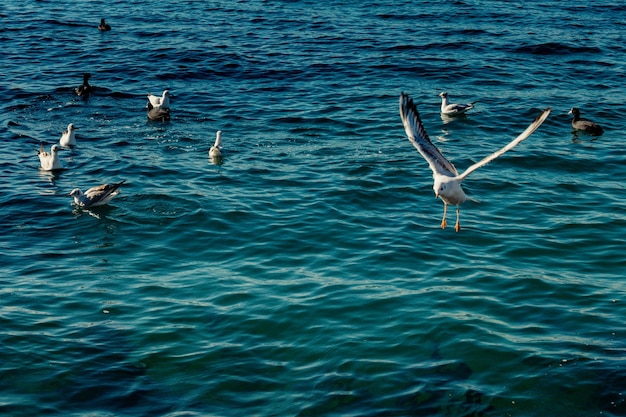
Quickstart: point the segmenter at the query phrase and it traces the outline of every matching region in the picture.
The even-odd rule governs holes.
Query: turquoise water
[[[0,413],[13,416],[623,416],[626,412],[624,210],[624,82],[626,6],[596,1],[578,5],[553,1],[361,2],[262,1],[141,3],[60,1],[4,2],[0,15],[3,79],[0,215]],[[443,207],[433,194],[430,169],[406,138],[398,113],[398,97],[403,90],[414,98],[430,136],[460,171],[512,140],[548,105],[554,110],[545,124],[519,147],[469,176],[463,186],[475,201],[461,207],[461,233],[439,228]],[[67,195],[73,189],[126,179],[122,193],[103,209],[77,209]],[[60,152],[65,171],[41,173],[36,149],[56,143],[69,122],[78,126],[76,148]],[[147,121],[146,93],[160,94],[166,87],[172,94],[172,121],[166,124]],[[468,116],[450,121],[440,118],[438,92],[446,90],[456,102],[480,101]],[[605,128],[600,138],[572,134],[568,112],[573,106]],[[206,153],[221,129],[226,154],[221,164],[213,164]],[[97,92],[84,101],[73,94],[87,71]],[[103,34],[95,28],[104,16],[114,29]]]

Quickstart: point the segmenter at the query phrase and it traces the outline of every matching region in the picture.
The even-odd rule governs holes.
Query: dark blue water
[[[0,157],[0,414],[17,416],[626,416],[626,319],[624,181],[626,9],[620,2],[492,1],[422,2],[205,1],[136,2],[5,1],[0,11],[2,153]],[[475,201],[461,207],[461,233],[439,228],[443,207],[433,194],[430,169],[406,138],[397,108],[402,90],[413,96],[432,139],[461,171],[512,140],[548,105],[553,112],[544,125],[517,148],[468,177],[463,186]],[[71,190],[126,179],[122,194],[102,209],[78,209],[67,195]],[[37,150],[42,142],[48,150],[69,123],[78,126],[76,148],[61,150],[62,172],[40,172]],[[171,122],[157,124],[146,119],[146,93],[160,94],[168,88],[172,96]],[[465,119],[442,120],[437,93],[446,90],[454,102],[480,101]],[[604,127],[604,136],[573,134],[567,112],[574,106]],[[206,152],[222,129],[225,155],[220,164],[210,161]],[[87,100],[73,94],[86,71],[97,89]],[[113,26],[109,33],[95,29],[103,16]]]

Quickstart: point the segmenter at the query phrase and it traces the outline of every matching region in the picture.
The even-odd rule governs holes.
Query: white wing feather
[[[475,170],[487,164],[502,155],[516,146],[531,135],[547,118],[550,113],[551,109],[549,106],[547,109],[543,110],[541,114],[529,125],[525,131],[521,133],[518,137],[502,148],[467,168],[462,174],[457,176],[457,180],[462,180]]]
[[[161,103],[161,97],[150,94],[148,94],[148,99],[150,103],[153,107],[159,107]]]
[[[402,93],[399,100],[400,114],[408,139],[425,159],[428,163],[433,173],[454,177],[459,174],[453,164],[446,159],[435,145],[430,140],[424,128],[420,118],[419,113],[413,101],[406,93]]]

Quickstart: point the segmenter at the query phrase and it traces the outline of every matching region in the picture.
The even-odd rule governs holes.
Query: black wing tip
[[[407,123],[414,124],[416,131],[422,136],[430,142],[430,139],[422,123],[420,114],[412,98],[406,93],[402,92],[400,98],[400,115],[403,123]],[[411,139],[409,134],[410,141]]]
[[[404,114],[408,113],[408,109],[409,110],[413,111],[419,118],[419,113],[415,104],[413,100],[407,93],[403,92],[401,92],[400,101],[400,106],[403,113]]]
[[[547,117],[550,113],[552,109],[550,106],[542,110],[540,114],[536,116],[534,122],[536,122],[543,118],[547,118]]]
[[[109,186],[111,190],[111,192],[115,191],[117,189],[126,182],[126,179],[123,180],[117,183],[113,184]]]

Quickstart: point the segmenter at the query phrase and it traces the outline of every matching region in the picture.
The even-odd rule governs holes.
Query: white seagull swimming
[[[222,148],[223,150],[221,139],[221,131],[217,131],[216,134],[216,139],[214,145],[210,148],[209,153],[210,158],[215,158],[222,157]]]
[[[153,95],[149,93],[148,98],[147,108],[150,110],[155,109],[170,109],[170,104],[169,91],[165,89],[161,97]]]
[[[78,129],[72,124],[74,123],[70,123],[67,128],[63,133],[60,139],[60,144],[62,147],[75,146],[76,144],[75,132],[74,131]]]
[[[430,140],[425,130],[414,102],[406,93],[402,93],[399,100],[400,115],[409,140],[426,160],[433,173],[434,184],[433,189],[437,198],[441,198],[444,204],[444,210],[441,227],[445,228],[447,224],[446,219],[447,208],[448,204],[457,206],[455,230],[460,231],[460,205],[468,199],[461,186],[461,182],[472,172],[497,158],[516,146],[533,133],[546,119],[551,110],[548,106],[518,137],[502,148],[472,165],[463,173],[459,174],[453,164],[447,160],[435,145]]]
[[[116,184],[104,184],[90,188],[84,193],[78,188],[74,188],[68,195],[73,197],[76,205],[83,207],[93,207],[107,204],[111,199],[120,193],[119,187],[126,181],[124,180]]]
[[[469,103],[465,104],[450,104],[448,100],[448,92],[442,92],[438,95],[442,98],[441,109],[441,113],[445,115],[451,116],[464,114],[467,111],[473,108],[476,102]]]
[[[55,144],[51,146],[51,152],[44,151],[43,143],[42,143],[38,152],[41,168],[42,169],[47,171],[58,170],[63,169],[57,152],[61,149],[59,145]]]

